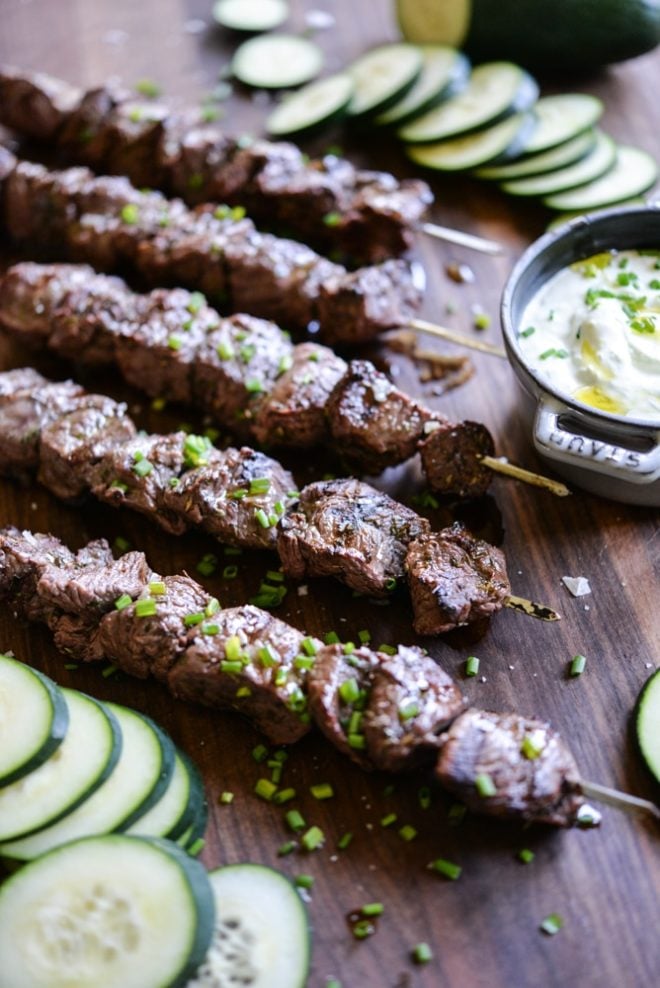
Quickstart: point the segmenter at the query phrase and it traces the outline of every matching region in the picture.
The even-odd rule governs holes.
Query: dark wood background
[[[203,860],[209,867],[250,859],[316,877],[309,908],[315,935],[310,985],[319,988],[334,976],[347,988],[436,988],[651,985],[660,971],[657,831],[652,826],[605,808],[601,831],[558,833],[469,818],[457,829],[447,825],[448,800],[438,794],[430,810],[419,809],[416,792],[425,779],[393,779],[361,772],[314,735],[291,751],[284,780],[300,793],[295,805],[328,835],[322,851],[277,859],[277,847],[288,838],[282,810],[258,800],[251,791],[261,771],[249,755],[259,736],[238,718],[177,703],[156,684],[102,677],[98,667],[66,671],[46,632],[18,623],[6,606],[0,614],[0,647],[49,672],[58,682],[143,709],[164,725],[202,768],[212,809]],[[550,719],[570,743],[585,777],[656,799],[659,793],[635,752],[630,717],[639,689],[659,660],[657,514],[580,494],[565,500],[500,479],[483,502],[456,510],[482,532],[504,539],[514,591],[543,601],[561,611],[564,620],[553,626],[503,611],[479,639],[466,633],[426,643],[441,665],[461,679],[468,654],[480,656],[482,677],[463,684],[472,701],[486,707],[532,713]],[[116,75],[129,85],[146,76],[157,81],[168,97],[197,101],[213,90],[227,65],[232,41],[210,25],[210,0],[0,0],[0,59],[90,85]],[[498,340],[498,299],[514,258],[543,228],[549,217],[539,208],[507,200],[495,190],[467,179],[437,181],[434,218],[505,242],[509,254],[495,260],[420,238],[418,249],[430,282],[424,315],[471,332],[471,306],[481,305],[494,319],[484,337]],[[201,536],[175,540],[133,515],[122,516],[92,504],[67,508],[39,488],[22,489],[4,480],[0,485],[0,522],[53,533],[75,547],[98,535],[127,537],[162,573],[192,572],[203,553],[222,550]],[[532,468],[539,467],[519,416],[517,385],[505,361],[475,356],[476,374],[466,386],[440,398],[419,383],[409,361],[381,354],[400,372],[398,380],[447,414],[484,420],[493,431],[501,453]],[[347,640],[368,628],[375,642],[413,642],[409,606],[403,597],[379,608],[328,581],[310,582],[307,597],[291,588],[279,614],[316,635],[334,628]],[[545,90],[582,87],[606,100],[605,128],[658,154],[660,55],[656,53],[590,78],[545,85]],[[395,37],[389,4],[380,0],[293,0],[291,26],[303,30],[305,10],[322,7],[336,16],[336,27],[316,35],[334,71],[370,45]],[[403,175],[411,171],[401,153],[390,144],[329,133],[310,150],[341,142],[353,159]],[[271,557],[243,554],[238,579],[209,578],[203,582],[227,605],[245,602],[274,561]],[[183,420],[199,424],[187,409],[155,414],[140,394],[122,389],[113,377],[82,375],[87,386],[127,397],[141,425],[161,432]],[[239,92],[220,105],[233,132],[259,132],[270,98]],[[345,914],[374,899],[386,905],[375,935],[362,943],[352,940]],[[61,377],[73,371],[42,356],[34,358],[1,341],[0,366],[7,368],[35,360],[40,369]],[[381,479],[396,495],[409,500],[420,488],[413,464]],[[424,866],[438,855],[459,863],[464,871],[456,883],[431,875]],[[588,576],[594,594],[574,600],[559,582],[562,575]],[[445,266],[454,261],[468,262],[477,276],[473,285],[457,285],[446,277]],[[301,481],[337,467],[319,455],[312,463],[292,463]],[[408,952],[418,941],[427,941],[435,952],[432,964],[415,969]],[[565,918],[565,928],[552,939],[539,932],[539,921],[555,910]],[[307,790],[315,782],[332,782],[337,797],[317,803]],[[578,651],[589,658],[584,676],[568,679],[567,664]],[[419,838],[407,844],[396,833],[405,822],[418,828]],[[356,835],[349,851],[336,852],[336,840],[348,829]],[[515,858],[521,846],[535,850],[535,862],[525,867]],[[382,830],[379,820],[390,811],[398,814],[397,826]],[[451,517],[451,504],[431,514],[437,526]],[[217,805],[223,789],[236,793],[232,806]]]

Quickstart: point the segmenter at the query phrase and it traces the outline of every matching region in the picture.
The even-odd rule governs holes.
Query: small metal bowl
[[[540,456],[571,483],[603,497],[632,504],[660,506],[660,423],[647,420],[623,417],[586,406],[540,377],[526,362],[518,341],[518,333],[525,308],[542,285],[560,270],[576,261],[604,251],[660,247],[660,204],[652,206],[609,209],[586,217],[579,217],[536,240],[517,262],[505,286],[501,306],[501,319],[507,355],[524,393],[524,408],[530,424],[533,443]]]

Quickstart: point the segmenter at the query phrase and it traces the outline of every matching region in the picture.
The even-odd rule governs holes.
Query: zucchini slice
[[[2,984],[14,988],[118,988],[183,988],[205,956],[214,928],[214,898],[205,869],[170,843],[120,835],[83,839],[55,849],[20,870],[0,888],[0,968]]]
[[[121,751],[121,731],[115,718],[103,705],[90,697],[75,691],[62,689],[69,712],[69,724],[66,736],[54,755],[27,776],[0,790],[0,840],[4,842],[24,836],[54,823],[71,812],[101,786],[113,770]]]
[[[298,36],[283,34],[269,34],[250,39],[239,46],[234,55],[231,65],[233,75],[242,83],[253,88],[275,89],[296,87],[308,82],[317,76],[323,67],[324,59],[322,51],[314,42]]]
[[[505,181],[552,172],[576,163],[592,151],[596,142],[596,130],[588,130],[562,145],[551,150],[530,156],[526,156],[507,164],[491,166],[479,169],[475,174],[480,179],[500,181]]]
[[[660,783],[660,669],[657,669],[646,682],[641,692],[637,703],[635,723],[636,736],[640,751],[646,765],[658,783]]]
[[[520,113],[508,118],[492,127],[473,134],[436,144],[413,145],[407,148],[408,157],[418,164],[434,170],[452,172],[469,170],[488,162],[506,160],[516,156],[525,142],[530,131],[535,125],[533,113]]]
[[[30,860],[67,842],[88,836],[105,834],[125,829],[157,803],[167,787],[174,767],[174,745],[148,718],[127,708],[109,703],[105,705],[116,718],[121,730],[122,740],[121,754],[112,772],[98,788],[81,804],[57,823],[25,838],[0,844],[0,855],[14,859]]]
[[[217,0],[213,7],[213,18],[220,25],[231,30],[254,33],[271,31],[282,24],[287,18],[289,14],[289,5],[285,0],[226,0]]]
[[[549,232],[555,230],[576,218],[592,214],[599,211],[599,209],[594,210],[580,211],[581,210],[558,214],[547,224],[546,231]],[[631,206],[643,206],[647,204],[644,199],[640,197],[636,197],[611,204],[611,208],[621,208]]]
[[[0,788],[16,782],[40,766],[53,754],[63,741],[68,727],[69,715],[66,702],[59,687],[45,675],[6,655],[0,655]]]
[[[643,150],[629,146],[619,146],[614,166],[603,176],[578,189],[547,197],[543,200],[545,205],[552,209],[563,211],[578,210],[583,211],[607,206],[628,198],[641,195],[653,187],[658,177],[658,164],[652,156]]]
[[[185,832],[199,815],[205,804],[205,797],[203,783],[196,767],[183,751],[176,750],[174,771],[166,792],[156,804],[131,825],[125,832],[129,834],[156,837],[165,837],[174,841]]]
[[[417,47],[406,43],[393,43],[374,48],[368,51],[346,69],[354,81],[355,92],[347,110],[353,118],[382,113],[402,99],[413,86],[421,74],[423,66],[423,58],[421,50]]]
[[[282,874],[268,867],[251,864],[239,864],[218,869],[210,873],[216,908],[216,930],[208,954],[196,977],[186,988],[216,988],[220,985],[244,984],[256,988],[304,988],[307,982],[310,958],[310,930],[306,910],[296,889]]]
[[[342,118],[345,114],[354,92],[354,81],[348,73],[340,73],[312,83],[304,87],[286,99],[271,113],[266,122],[266,129],[271,136],[280,138],[311,133]]]
[[[517,65],[507,62],[494,62],[481,65],[474,69],[466,87],[455,96],[400,129],[397,134],[406,143],[428,143],[455,138],[493,125],[508,116],[530,109],[538,98],[538,86],[535,80]]]
[[[594,126],[602,115],[604,108],[602,101],[588,94],[568,93],[540,98],[534,108],[538,118],[538,125],[524,150],[524,154],[535,154],[555,148]]]
[[[470,63],[464,54],[448,46],[429,45],[421,48],[423,60],[422,72],[413,86],[406,95],[389,109],[377,117],[374,122],[380,126],[399,126],[408,121],[421,115],[440,103],[459,92],[466,84],[470,74]]]
[[[607,173],[614,165],[617,155],[617,148],[613,139],[604,133],[598,133],[593,150],[585,157],[575,164],[543,174],[502,183],[501,188],[506,192],[515,196],[534,196],[541,197],[576,188],[587,184]],[[557,206],[557,210],[571,207]]]

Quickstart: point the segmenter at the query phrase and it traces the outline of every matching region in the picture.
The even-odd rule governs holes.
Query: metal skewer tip
[[[413,319],[409,324],[410,328],[422,333],[434,336],[464,347],[506,359],[506,352],[502,347],[475,339],[461,333],[421,319]]]
[[[532,485],[545,489],[558,496],[565,497],[572,493],[565,484],[510,463],[503,459],[485,455],[479,458],[483,465],[496,472]]]
[[[561,616],[555,611],[549,607],[519,596],[509,595],[504,602],[504,606],[538,619],[541,620],[552,622],[561,620]]]
[[[497,242],[458,230],[429,222],[424,222],[418,227],[422,232],[434,238],[469,248],[479,252],[491,255],[499,255],[505,253],[505,248]]]
[[[653,802],[596,783],[580,780],[580,789],[583,795],[629,813],[640,815],[649,815],[660,823],[660,808]]]

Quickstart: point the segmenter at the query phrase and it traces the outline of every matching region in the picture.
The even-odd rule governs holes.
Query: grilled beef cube
[[[103,128],[107,142],[107,149],[103,163],[103,170],[110,173],[129,176],[132,184],[139,188],[162,186],[165,175],[158,169],[159,150],[163,137],[163,122],[168,114],[167,107],[155,102],[136,99],[121,101],[105,118]]]
[[[260,405],[253,424],[253,433],[260,444],[308,447],[323,443],[327,438],[326,408],[331,392],[346,370],[347,364],[331,350],[314,343],[304,343],[294,347],[290,365],[278,378]]]
[[[164,682],[175,661],[187,646],[191,628],[199,626],[191,624],[191,620],[203,619],[202,630],[210,628],[215,619],[215,604],[204,589],[186,575],[152,577],[152,588],[144,587],[138,601],[153,601],[154,613],[141,614],[135,603],[110,611],[102,618],[94,644],[97,653],[115,664],[130,675],[142,678],[152,675]],[[153,589],[159,583],[163,584],[165,593],[154,593]]]
[[[178,484],[164,494],[164,503],[171,511],[179,513],[193,525],[198,525],[223,543],[252,548],[275,549],[277,524],[284,511],[288,493],[295,489],[293,477],[278,463],[261,453],[244,446],[239,449],[229,448],[216,454],[209,463],[190,470],[181,477]]]
[[[176,535],[182,534],[188,527],[183,516],[166,508],[164,493],[172,488],[185,468],[184,451],[187,438],[185,433],[180,432],[163,436],[157,435],[139,435],[107,451],[93,473],[92,492],[96,498],[117,507],[127,507],[146,515],[167,531]]]
[[[168,187],[171,194],[179,196],[192,204],[211,202],[228,202],[227,190],[231,183],[224,180],[232,173],[231,160],[237,149],[236,140],[224,134],[211,124],[205,124],[186,115],[171,117],[164,125],[164,135],[160,151],[160,162],[166,171]],[[238,192],[242,188],[239,181]]]
[[[71,113],[67,117],[58,135],[58,147],[62,150],[65,160],[74,160],[80,163],[99,170],[103,170],[103,164],[109,152],[110,136],[105,123],[120,102],[128,98],[128,93],[113,86],[101,86],[85,93]]]
[[[362,647],[347,653],[342,643],[321,647],[316,655],[307,677],[307,690],[309,709],[315,723],[336,748],[364,768],[370,769],[374,767],[367,749],[363,726],[364,714],[372,684],[374,671],[385,656],[366,647]]]
[[[0,529],[0,598],[9,598],[13,606],[30,621],[46,621],[52,612],[52,607],[45,603],[37,594],[37,583],[44,569],[55,567],[67,568],[74,565],[75,555],[54,536],[17,530],[14,526]]]
[[[86,616],[93,612],[97,617],[112,608],[116,600],[124,594],[137,598],[152,575],[142,552],[127,552],[118,559],[113,558],[106,543],[101,539],[92,553],[86,550],[77,555],[71,567],[46,566],[41,574],[36,589],[42,600],[67,613]]]
[[[368,473],[377,474],[387,467],[400,463],[414,455],[425,426],[433,418],[432,413],[399,390],[369,361],[355,360],[350,362],[347,372],[334,389],[326,408],[331,434],[338,448],[348,461]]]
[[[579,773],[573,757],[558,735],[547,723],[513,714],[502,714],[472,709],[462,714],[442,738],[443,742],[435,773],[442,786],[459,797],[470,808],[481,813],[561,826],[573,826],[583,801],[579,794]],[[484,794],[493,788],[493,795]]]
[[[193,401],[193,366],[210,325],[217,322],[217,315],[208,308],[201,296],[191,294],[183,289],[161,290],[151,292],[139,302],[137,325],[131,331],[118,337],[116,344],[116,358],[121,373],[128,382],[154,396],[164,396],[173,401],[187,403]]]
[[[414,283],[412,268],[405,260],[392,260],[376,267],[367,267],[348,273],[341,269],[334,275],[327,276],[319,286],[316,317],[320,324],[320,335],[322,340],[330,345],[337,344],[355,345],[373,338],[385,329],[408,324],[421,303],[422,292]]]
[[[48,346],[65,358],[74,361],[82,359],[86,365],[107,365],[115,363],[118,343],[124,336],[129,334],[138,316],[137,301],[120,279],[90,272],[86,280],[76,279],[74,274],[69,280],[72,286],[53,315]]]
[[[228,267],[230,294],[233,308],[238,311],[249,311],[254,314],[294,328],[305,328],[315,319],[318,289],[328,280],[334,281],[345,274],[344,269],[320,257],[304,244],[266,234],[256,234],[249,238],[234,239],[227,244],[224,257]]]
[[[410,544],[406,553],[405,567],[413,606],[415,631],[422,635],[437,635],[488,616],[501,609],[510,592],[504,552],[484,541],[474,537],[461,523],[455,523],[448,528],[425,535]]]
[[[410,542],[429,531],[428,521],[370,486],[354,479],[312,483],[303,489],[298,503],[281,521],[277,544],[285,574],[297,580],[307,576],[335,576],[356,591],[379,597],[387,596],[403,575],[406,549]]]
[[[2,119],[5,126],[18,130],[22,134],[43,141],[53,140],[64,121],[80,100],[80,92],[66,83],[41,73],[26,73],[12,67],[4,66],[0,72],[0,103],[2,107]]]
[[[196,401],[213,415],[219,423],[225,424],[234,432],[245,436],[249,434],[255,408],[263,399],[263,395],[270,392],[283,366],[288,364],[294,351],[292,345],[275,324],[247,315],[241,314],[222,320],[217,328],[208,332],[198,351],[193,371],[194,379],[193,391]]]
[[[40,344],[51,335],[53,315],[71,290],[87,283],[94,278],[93,268],[67,265],[43,265],[30,262],[23,262],[9,268],[0,281],[0,322],[23,342]]]
[[[397,655],[383,655],[375,670],[362,725],[368,755],[373,764],[381,770],[394,772],[409,771],[431,760],[441,745],[440,734],[466,707],[468,702],[453,679],[419,649],[399,646]]]
[[[39,453],[40,461],[38,479],[58,497],[66,499],[79,497],[86,492],[93,482],[95,467],[108,451],[133,438],[136,431],[134,424],[126,415],[126,406],[104,396],[86,394],[77,399],[74,408],[42,428]]]
[[[51,383],[42,378],[43,384],[39,385],[35,377],[23,370],[0,375],[5,391],[0,397],[0,472],[21,479],[29,479],[39,467],[41,435],[47,427],[77,407],[82,399],[83,389],[71,382]]]
[[[466,420],[458,424],[444,423],[434,430],[418,447],[429,486],[433,491],[443,494],[453,494],[463,497],[479,497],[486,493],[492,479],[492,471],[480,463],[481,456],[492,456],[495,450],[493,438],[483,424]]]
[[[363,258],[371,264],[385,261],[409,250],[413,245],[415,229],[433,198],[429,185],[421,180],[411,179],[399,182],[391,175],[381,172],[357,171],[354,176],[350,206],[346,210],[338,231],[339,244],[350,256]]]
[[[167,685],[176,697],[214,707],[234,709],[248,716],[273,744],[293,743],[309,731],[309,717],[304,689],[305,672],[296,668],[294,662],[301,650],[304,635],[267,613],[250,605],[221,611],[211,619],[216,628],[214,634],[199,632],[168,674]]]
[[[4,181],[3,215],[6,231],[12,239],[19,243],[34,241],[46,246],[61,245],[63,239],[67,241],[65,231],[76,221],[78,214],[76,198],[90,181],[91,173],[85,168],[74,168],[61,172],[49,172],[43,165],[20,161]]]

